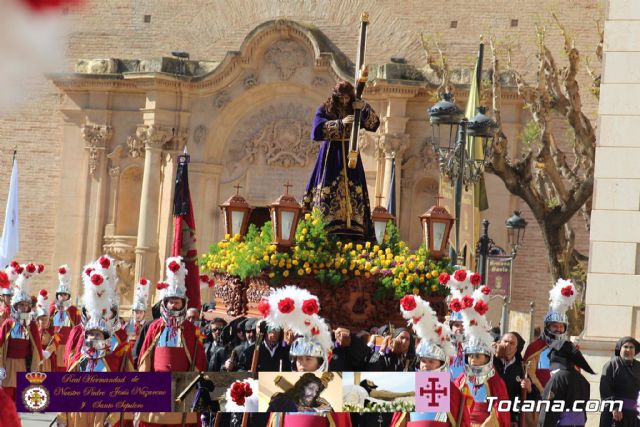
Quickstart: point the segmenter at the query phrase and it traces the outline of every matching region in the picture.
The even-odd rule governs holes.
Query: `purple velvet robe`
[[[347,114],[337,116],[327,113],[324,106],[320,106],[315,113],[311,134],[314,141],[322,141],[320,150],[303,198],[303,205],[305,212],[309,212],[314,208],[320,209],[328,224],[328,231],[351,240],[375,240],[366,180],[362,161],[359,154],[356,169],[347,168],[347,161],[352,124],[343,124],[341,119]],[[365,104],[361,114],[361,127],[369,131],[376,131],[380,124],[379,118],[369,104]]]

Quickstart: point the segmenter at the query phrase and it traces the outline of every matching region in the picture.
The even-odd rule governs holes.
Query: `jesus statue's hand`
[[[345,124],[352,124],[354,121],[354,115],[348,115],[342,119],[342,123]]]

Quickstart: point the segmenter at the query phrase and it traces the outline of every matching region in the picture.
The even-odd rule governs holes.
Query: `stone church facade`
[[[311,3],[284,5],[279,2],[230,2],[225,10],[195,0],[175,11],[167,4],[140,3],[133,7],[120,0],[93,3],[82,13],[79,30],[71,35],[69,47],[70,72],[52,74],[41,83],[43,98],[0,120],[0,134],[5,148],[23,142],[25,157],[21,170],[22,189],[30,189],[41,203],[23,200],[22,217],[27,218],[20,258],[43,262],[49,269],[67,262],[78,275],[82,265],[105,251],[118,259],[124,307],[131,299],[131,285],[137,277],[162,278],[162,260],[169,254],[172,238],[171,205],[177,156],[186,146],[191,157],[190,182],[197,228],[199,254],[224,235],[218,205],[235,192],[234,185],[242,185],[241,194],[260,212],[283,192],[282,185],[289,181],[299,202],[319,147],[309,139],[309,127],[316,107],[326,99],[337,80],[352,78],[359,12],[369,9],[372,23],[367,56],[372,76],[365,96],[383,120],[378,133],[363,133],[362,154],[373,207],[376,195],[387,196],[391,159],[395,158],[398,219],[402,237],[415,248],[423,239],[417,216],[434,204],[439,188],[439,169],[430,144],[427,108],[435,102],[436,84],[425,70],[419,32],[439,35],[450,54],[452,69],[472,68],[480,31],[507,39],[510,31],[527,40],[518,41],[517,65],[531,74],[535,15],[541,6],[495,8],[494,21],[475,26],[462,18],[482,12],[481,2],[456,2],[469,8],[463,16],[434,3],[426,14],[423,1],[349,3],[327,2],[327,10]],[[498,178],[487,176],[490,209],[482,215],[491,221],[490,235],[500,246],[506,246],[505,220],[514,209],[522,209],[530,226],[514,270],[513,308],[526,311],[530,301],[537,301],[537,319],[545,314],[549,280],[544,249],[531,216],[519,200],[508,194]],[[521,151],[519,136],[528,119],[514,90],[505,87],[502,102],[504,129],[512,142],[510,152],[516,157]],[[579,1],[567,14],[565,24],[584,34],[585,51],[597,36],[587,18],[596,15],[598,2]],[[465,105],[469,70],[458,73],[455,88],[458,105]],[[182,48],[192,54],[188,61],[168,55],[173,48]],[[586,251],[587,233],[577,226],[578,246]],[[0,177],[0,204],[6,199],[6,177]],[[551,45],[559,49],[559,41],[552,38]],[[42,156],[26,155],[41,150]]]

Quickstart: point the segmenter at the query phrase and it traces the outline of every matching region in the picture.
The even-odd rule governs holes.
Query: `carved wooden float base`
[[[215,273],[216,311],[232,317],[243,315],[253,317],[262,317],[256,308],[262,297],[270,293],[270,287],[276,287],[288,285],[294,285],[308,290],[319,298],[321,307],[320,315],[328,321],[333,329],[338,326],[347,327],[354,331],[360,330],[391,323],[398,327],[407,324],[400,314],[399,301],[390,296],[376,301],[373,297],[378,286],[373,280],[364,278],[356,278],[347,280],[342,284],[335,287],[321,282],[314,278],[300,278],[290,279],[280,285],[272,286],[266,276],[253,278],[242,281],[238,277],[225,274]],[[447,312],[447,308],[444,296],[424,297],[442,320]]]

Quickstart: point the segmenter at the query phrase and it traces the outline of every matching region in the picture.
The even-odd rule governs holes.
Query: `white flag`
[[[14,152],[13,164],[9,191],[7,201],[5,218],[0,245],[0,268],[4,269],[14,258],[19,249],[19,220],[18,209],[19,205],[18,196],[18,173],[16,157]]]

